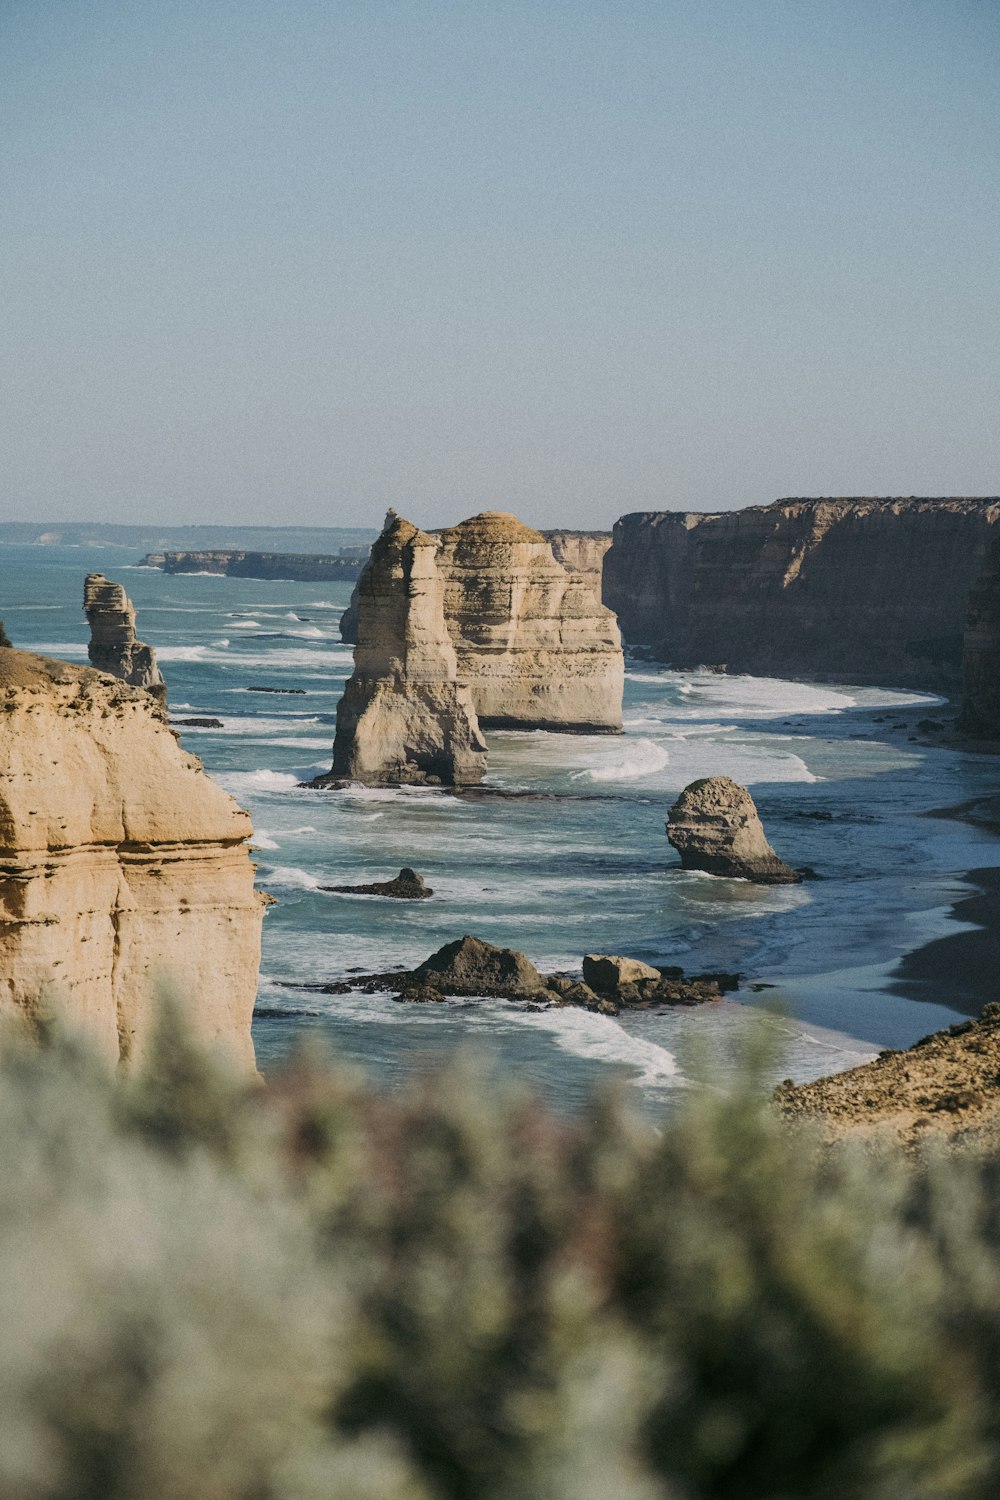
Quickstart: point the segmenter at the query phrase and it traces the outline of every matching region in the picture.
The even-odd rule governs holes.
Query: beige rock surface
[[[160,703],[166,702],[166,686],[158,666],[153,648],[137,639],[135,629],[136,611],[122,586],[97,573],[86,576],[84,594],[84,608],[92,635],[87,652],[93,666],[134,686],[144,688]]]
[[[438,566],[444,580],[444,614],[455,648],[460,674],[467,679],[483,726],[606,732],[620,731],[624,667],[620,635],[614,614],[596,600],[593,581],[587,574],[570,572],[557,561],[546,538],[506,512],[485,512],[441,532]]]
[[[391,511],[358,586],[358,643],[354,651],[355,668],[338,706],[332,772],[320,782],[343,778],[369,784],[410,784],[475,785],[486,771],[486,746],[481,736],[472,696],[462,680],[444,616],[444,588],[437,566],[437,541]]]
[[[748,791],[728,777],[716,776],[695,781],[686,787],[668,813],[667,836],[680,855],[683,868],[767,884],[796,883],[801,877],[781,860],[768,843],[754,802]]]
[[[251,820],[180,746],[149,693],[85,668],[0,648],[0,1013],[31,1015],[51,1001],[86,1028],[105,1057],[128,1063],[143,1053],[154,1017],[156,986],[166,983],[184,1006],[196,1036],[225,1049],[237,1066],[254,1068],[250,1023],[256,989],[264,898],[253,890],[254,869],[247,848]]]

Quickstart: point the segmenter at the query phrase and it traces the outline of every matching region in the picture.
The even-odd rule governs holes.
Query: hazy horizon
[[[272,2],[154,5],[148,0],[8,0],[0,12],[4,196],[0,519],[123,524],[378,527],[389,504],[428,527],[497,507],[542,527],[608,528],[621,513],[646,509],[718,510],[803,495],[991,495],[1000,490],[998,234],[1000,230],[1000,9],[988,0],[887,0],[882,6],[797,0],[515,4]]]

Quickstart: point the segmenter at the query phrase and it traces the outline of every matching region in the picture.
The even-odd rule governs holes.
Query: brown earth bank
[[[775,1107],[790,1121],[813,1121],[828,1138],[891,1139],[911,1147],[937,1140],[976,1142],[977,1137],[994,1129],[1000,1119],[1000,1003],[987,1003],[978,1019],[965,1021],[928,1036],[904,1051],[885,1050],[873,1061],[843,1073],[796,1085],[787,1080],[775,1090]]]

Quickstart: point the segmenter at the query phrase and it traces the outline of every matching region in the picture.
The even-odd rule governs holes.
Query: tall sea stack
[[[96,669],[118,678],[132,686],[143,688],[160,704],[166,703],[166,686],[157,664],[154,649],[137,639],[135,630],[136,612],[123,587],[96,572],[85,577],[84,607],[91,633],[88,653],[90,661]]]
[[[470,691],[460,677],[456,656],[445,622],[443,582],[436,565],[437,541],[391,511],[358,586],[358,643],[354,651],[355,667],[338,707],[332,771],[323,781],[346,779],[374,785],[467,785],[480,783],[486,769],[486,752]]]

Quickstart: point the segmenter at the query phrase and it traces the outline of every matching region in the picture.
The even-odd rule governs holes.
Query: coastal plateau
[[[227,576],[290,581],[341,581],[358,579],[366,560],[368,549],[359,547],[343,554],[323,555],[299,553],[275,553],[229,550],[175,551],[146,554],[141,565],[159,568],[167,574],[190,573],[213,573]]]
[[[1000,519],[1000,498],[909,498],[792,499],[726,513],[640,512],[619,519],[604,565],[604,601],[617,612],[626,641],[648,647],[653,658],[680,668],[707,666],[762,675],[849,681],[950,690],[959,684],[966,603]]]

